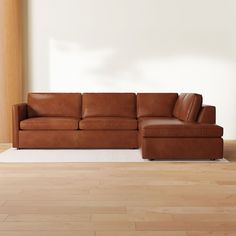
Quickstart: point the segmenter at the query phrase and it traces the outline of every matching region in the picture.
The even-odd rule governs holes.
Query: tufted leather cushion
[[[38,117],[42,116],[47,117],[51,116],[55,117],[59,116],[60,117],[73,117],[80,118],[81,116],[81,94],[79,93],[29,93],[28,96],[28,117]]]
[[[82,99],[82,114],[83,118],[88,117],[126,117],[135,118],[136,116],[136,95],[133,93],[84,93]]]
[[[196,121],[200,110],[202,105],[202,95],[198,94],[188,93],[183,93],[181,94],[180,94],[176,102],[173,113],[174,117],[175,117],[183,121]]]
[[[151,117],[155,116],[160,117],[172,117],[174,106],[178,97],[178,93],[138,93],[137,96],[137,116],[140,117]]]

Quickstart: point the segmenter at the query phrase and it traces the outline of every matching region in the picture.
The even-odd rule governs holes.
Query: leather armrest
[[[216,110],[215,106],[205,105],[203,105],[200,111],[198,118],[198,123],[211,124],[215,124],[216,120]]]
[[[12,139],[13,147],[19,148],[19,137],[20,121],[21,121],[27,118],[27,105],[26,103],[23,103],[19,104],[13,105],[12,110],[12,133],[13,131]]]

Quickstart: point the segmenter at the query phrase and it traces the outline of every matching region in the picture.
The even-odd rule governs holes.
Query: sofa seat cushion
[[[79,120],[75,118],[65,117],[35,117],[37,118],[32,118],[26,119],[20,122],[20,129],[25,130],[74,130],[78,129],[78,126]]]
[[[185,122],[179,120],[174,118],[141,118],[143,119],[139,119],[139,128],[143,137],[198,137],[221,137],[223,134],[223,128],[219,126],[212,124],[204,124]]]
[[[92,118],[86,118],[80,121],[79,124],[79,128],[82,130],[137,130],[137,121],[138,120],[129,118],[111,117],[94,117]]]

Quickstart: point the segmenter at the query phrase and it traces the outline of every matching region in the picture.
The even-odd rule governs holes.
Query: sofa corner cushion
[[[137,96],[137,116],[140,117],[172,117],[173,110],[177,99],[179,94],[175,93],[138,93]]]
[[[51,117],[49,116],[56,117],[70,117],[81,118],[81,94],[79,93],[29,93],[28,96],[28,117]]]
[[[130,118],[112,117],[87,117],[89,118],[82,119],[79,123],[79,128],[82,130],[137,130],[137,120],[135,119]]]
[[[180,94],[176,102],[173,113],[173,116],[183,121],[196,121],[200,110],[202,105],[202,95],[198,94],[190,93],[184,93]]]
[[[83,118],[88,117],[123,117],[136,118],[136,94],[134,93],[84,93],[82,96],[82,114]]]
[[[189,123],[191,122],[184,122],[174,118],[150,118],[148,119],[142,119],[140,122],[139,127],[142,137],[178,137],[185,138],[190,137],[194,138],[203,137],[222,137],[223,135],[223,128],[217,125],[211,124],[200,124],[195,122]]]
[[[75,118],[63,117],[34,117],[36,118],[31,118],[23,120],[20,123],[20,129],[23,130],[77,130],[78,128],[79,120]]]

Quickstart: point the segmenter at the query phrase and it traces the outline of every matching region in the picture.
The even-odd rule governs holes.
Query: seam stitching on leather
[[[189,120],[190,113],[192,112],[193,108],[193,104],[195,103],[196,97],[195,95],[194,97],[191,104],[190,110],[187,115],[187,120]]]
[[[179,108],[180,111],[178,117],[180,120],[184,120],[185,119],[181,117],[181,113],[183,113],[183,104],[187,94],[184,94],[183,99],[183,101],[181,105],[180,106],[180,110]]]

